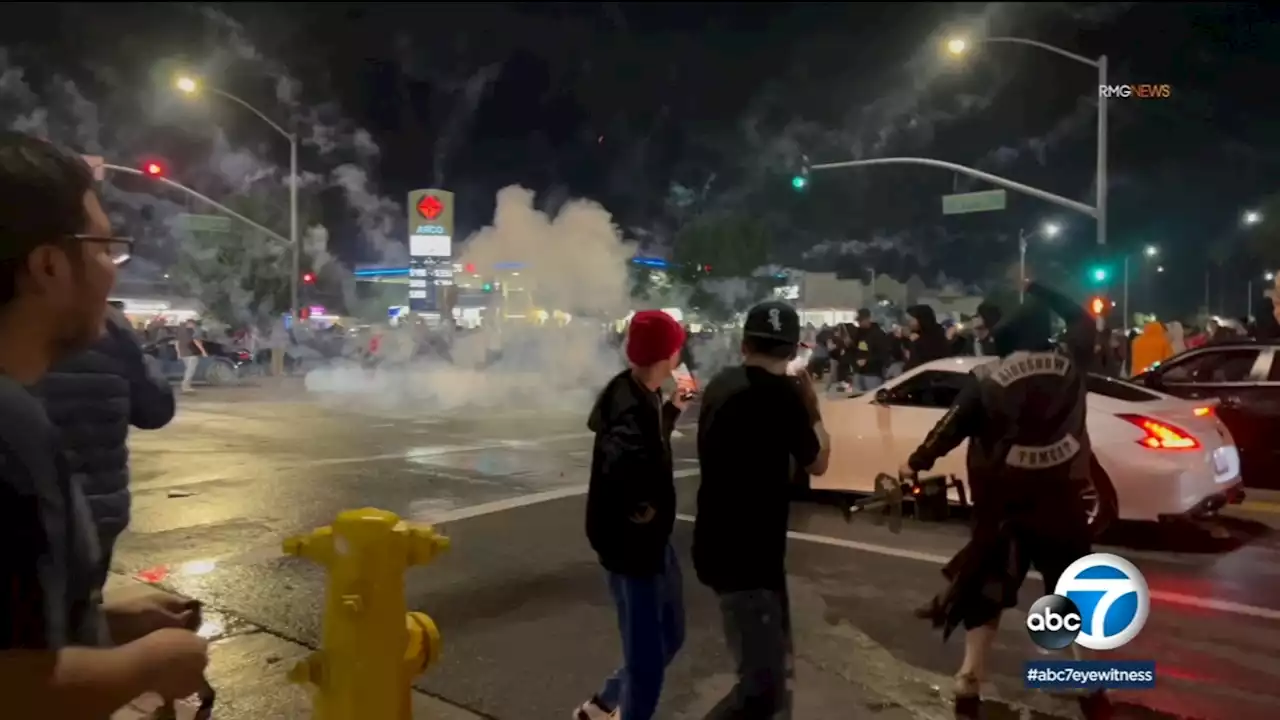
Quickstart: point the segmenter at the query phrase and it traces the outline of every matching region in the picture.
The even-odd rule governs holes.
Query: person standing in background
[[[1184,327],[1180,322],[1174,321],[1167,324],[1167,333],[1174,356],[1186,351],[1187,347]]]
[[[929,362],[951,356],[951,346],[944,330],[938,322],[933,308],[927,305],[916,305],[907,308],[908,322],[911,332],[911,338],[907,348],[907,361],[904,371],[909,370]]]
[[[864,307],[858,311],[856,324],[851,331],[850,352],[852,359],[854,389],[861,392],[869,392],[883,384],[891,357],[891,351],[889,338],[879,325],[872,320],[870,311]]]
[[[195,391],[192,385],[201,358],[208,355],[199,336],[197,325],[195,319],[188,319],[178,327],[175,343],[178,357],[183,361],[184,369],[181,391],[188,394]]]
[[[1154,365],[1164,362],[1174,355],[1174,350],[1169,338],[1160,322],[1151,321],[1143,327],[1142,333],[1131,342],[1131,362],[1130,373],[1137,374],[1144,372]]]

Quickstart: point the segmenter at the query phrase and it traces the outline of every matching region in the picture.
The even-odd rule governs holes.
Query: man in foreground
[[[1080,487],[1088,481],[1091,452],[1086,426],[1087,365],[1093,333],[1081,308],[1034,282],[1026,289],[1038,302],[1026,304],[992,331],[998,360],[975,369],[971,382],[900,470],[905,478],[931,469],[936,461],[968,439],[967,475],[974,500],[974,519],[971,540],[943,570],[950,585],[930,606],[917,612],[943,629],[944,639],[960,624],[966,628],[964,660],[955,678],[955,717],[980,718],[980,690],[1003,610],[1017,607],[1018,592],[1032,566],[1042,574],[1046,594],[1052,594],[1062,573],[1076,560],[1091,553],[1091,533]],[[1109,717],[1106,696],[1099,693],[1080,700],[1088,719]],[[1066,347],[1053,346],[1050,308],[1069,324]]]
[[[602,689],[574,712],[578,720],[612,717],[624,720],[648,720],[654,716],[661,693],[666,668],[683,644],[685,632],[681,573],[670,539],[677,511],[670,438],[674,425],[692,393],[691,377],[681,379],[674,395],[664,402],[660,388],[679,365],[686,332],[671,316],[657,310],[637,312],[631,321],[625,346],[630,367],[614,377],[600,393],[587,424],[595,435],[586,513],[586,534],[608,576],[609,588],[616,606],[624,655],[623,667],[607,679]]]
[[[0,543],[0,562],[0,693],[9,716],[101,720],[147,691],[174,698],[200,690],[207,658],[207,643],[192,632],[172,628],[188,619],[150,598],[102,611],[94,592],[100,569],[98,542],[84,496],[72,477],[44,408],[29,391],[56,361],[89,347],[102,333],[108,294],[114,282],[116,262],[129,254],[130,240],[115,237],[94,190],[90,169],[78,158],[36,138],[8,132],[0,136],[0,290]],[[99,647],[107,632],[123,644],[109,649]]]
[[[791,482],[798,467],[815,476],[826,472],[830,450],[829,440],[822,427],[817,395],[808,374],[786,375],[787,364],[796,354],[801,329],[796,311],[782,302],[768,302],[756,306],[748,313],[742,342],[743,364],[720,371],[705,388],[699,417],[698,450],[701,473],[693,553],[699,579],[718,594],[726,640],[737,664],[738,682],[707,718],[722,719],[788,717],[791,705],[792,644],[785,564]]]

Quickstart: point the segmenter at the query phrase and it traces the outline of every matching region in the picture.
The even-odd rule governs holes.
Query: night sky
[[[398,233],[368,219],[373,212],[397,219],[406,190],[439,184],[460,194],[460,227],[475,230],[490,220],[495,191],[510,184],[529,186],[553,204],[573,196],[603,203],[625,229],[663,244],[674,227],[668,209],[673,184],[705,192],[705,209],[749,216],[773,228],[777,258],[812,267],[938,274],[980,282],[1016,256],[1016,232],[1054,219],[1067,229],[1061,242],[1033,247],[1033,264],[1058,264],[1075,276],[1097,259],[1091,219],[1012,193],[1007,211],[943,218],[938,196],[987,186],[922,167],[871,168],[816,174],[809,192],[793,193],[788,180],[800,152],[818,162],[889,156],[924,156],[970,165],[1082,201],[1091,201],[1094,175],[1096,72],[1044,51],[1009,45],[982,46],[961,62],[944,55],[945,39],[954,34],[1027,37],[1110,62],[1112,83],[1169,83],[1173,97],[1111,101],[1111,253],[1158,244],[1165,274],[1135,273],[1135,288],[1164,313],[1187,313],[1201,302],[1210,258],[1213,309],[1242,314],[1246,279],[1260,274],[1239,228],[1240,215],[1280,189],[1280,140],[1275,135],[1279,96],[1269,89],[1280,70],[1280,11],[1248,3],[431,3],[5,4],[0,43],[7,49],[0,89],[0,118],[31,123],[36,107],[45,109],[42,127],[57,141],[129,164],[161,156],[184,183],[230,191],[287,162],[287,145],[264,124],[229,104],[179,112],[165,85],[177,68],[192,67],[300,133],[305,141],[300,164],[313,176],[314,208],[331,230],[330,250],[346,261],[374,260],[381,252],[370,233]],[[334,180],[339,167],[360,168],[359,182]],[[61,78],[75,82],[75,97],[60,89]]]

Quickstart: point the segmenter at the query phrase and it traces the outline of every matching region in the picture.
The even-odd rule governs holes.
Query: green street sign
[[[229,233],[232,228],[232,221],[229,217],[218,215],[182,214],[178,219],[182,227],[191,232],[206,232]]]
[[[944,215],[953,215],[1002,210],[1006,208],[1007,198],[1006,191],[1002,189],[991,190],[969,193],[942,196],[942,207]]]

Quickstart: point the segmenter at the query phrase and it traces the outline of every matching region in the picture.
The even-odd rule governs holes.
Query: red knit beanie
[[[669,358],[682,348],[685,341],[685,332],[679,323],[665,312],[658,310],[638,311],[631,320],[626,345],[626,354],[629,361],[638,367],[647,367]]]

